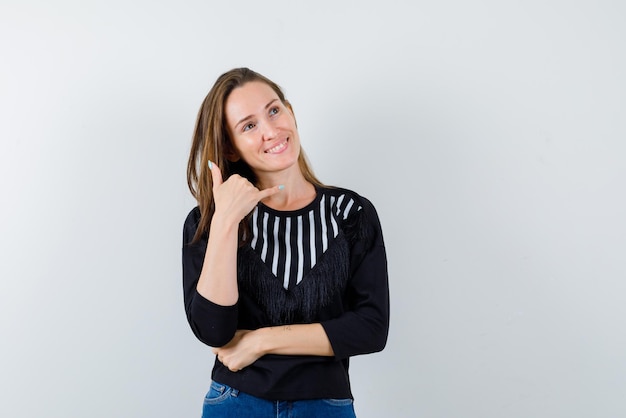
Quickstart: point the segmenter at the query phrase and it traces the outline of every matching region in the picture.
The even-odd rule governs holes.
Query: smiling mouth
[[[276,154],[274,153],[279,153],[284,150],[287,146],[287,143],[289,138],[286,139],[286,140],[271,148],[265,151],[265,153]]]

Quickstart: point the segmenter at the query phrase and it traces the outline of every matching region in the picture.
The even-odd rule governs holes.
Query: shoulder
[[[184,222],[183,231],[183,244],[190,244],[192,241],[197,231],[201,216],[200,208],[196,206],[189,212]]]
[[[319,189],[322,193],[330,197],[331,205],[336,214],[344,220],[344,225],[347,229],[348,235],[350,241],[363,240],[367,241],[370,245],[376,242],[382,242],[382,232],[378,215],[374,206],[369,199],[354,191],[346,188],[325,186]]]
[[[359,194],[354,191],[350,189],[334,186],[319,186],[318,188],[323,194],[337,197],[342,195],[346,195],[355,198],[362,198]]]
[[[197,229],[200,220],[201,214],[200,210],[198,206],[196,206],[189,212],[185,220],[184,224],[185,228],[190,227]]]
[[[357,212],[363,210],[363,212],[369,216],[374,215],[376,219],[378,219],[375,208],[370,200],[356,192],[350,189],[332,186],[325,186],[318,188],[322,193],[330,197],[335,204],[341,210],[348,208],[350,209],[348,215],[352,215]]]

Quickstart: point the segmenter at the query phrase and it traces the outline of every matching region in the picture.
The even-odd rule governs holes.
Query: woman
[[[302,151],[293,110],[280,88],[270,80],[246,68],[238,68],[220,76],[202,104],[196,124],[187,172],[189,188],[199,204],[189,214],[184,224],[183,251],[184,302],[188,320],[195,335],[212,348],[216,358],[212,373],[213,382],[204,402],[203,417],[277,417],[286,412],[291,417],[354,417],[348,370],[349,357],[382,350],[387,342],[389,307],[386,256],[379,222],[375,209],[368,200],[349,190],[324,186],[313,174]]]

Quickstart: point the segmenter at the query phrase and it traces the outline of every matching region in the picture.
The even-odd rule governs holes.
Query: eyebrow
[[[235,128],[236,128],[242,123],[253,117],[255,115],[249,115],[241,119],[235,124]],[[275,102],[279,100],[279,98],[275,98],[265,105],[264,109],[267,109]]]

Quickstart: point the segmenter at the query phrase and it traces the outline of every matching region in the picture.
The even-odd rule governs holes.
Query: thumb
[[[216,164],[209,160],[208,163],[208,167],[211,172],[212,180],[212,186],[214,190],[217,186],[220,186],[223,182],[222,174],[220,169]]]

